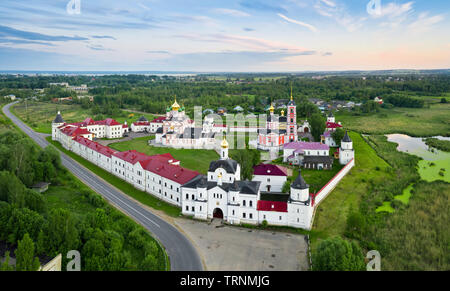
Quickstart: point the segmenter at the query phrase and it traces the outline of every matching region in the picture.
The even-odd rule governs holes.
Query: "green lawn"
[[[99,167],[79,156],[74,153],[69,151],[65,149],[57,142],[51,140],[51,137],[45,138],[54,146],[88,169],[93,172],[100,177],[126,194],[144,204],[154,209],[160,210],[171,216],[175,217],[180,215],[181,211],[178,207],[174,206],[162,201],[148,193],[139,190],[135,188],[130,184],[125,182],[121,179],[113,175]]]
[[[136,150],[143,153],[150,155],[162,154],[169,153],[176,159],[181,161],[181,166],[193,170],[197,171],[203,174],[206,174],[209,168],[210,162],[218,159],[219,155],[215,151],[211,150],[185,149],[177,149],[161,147],[157,147],[149,146],[148,143],[149,137],[144,137],[142,138],[138,138],[128,141],[113,143],[108,146],[112,148],[121,151],[132,150]]]
[[[333,168],[330,170],[321,170],[305,169],[301,169],[302,175],[306,182],[306,183],[310,185],[310,192],[316,193],[326,185],[343,167],[343,165],[340,165],[339,160],[335,159],[333,164]],[[334,152],[336,150],[331,148],[330,152]],[[294,179],[297,177],[295,175]]]
[[[379,134],[402,133],[412,136],[420,137],[442,135],[448,135],[450,131],[450,103],[444,104],[434,103],[428,108],[403,108],[381,109],[379,113],[358,116],[354,116],[349,113],[341,112],[336,112],[336,120],[342,122],[346,128],[362,133],[373,134]]]
[[[388,173],[387,170],[390,166],[376,154],[374,150],[364,141],[360,134],[353,132],[348,133],[353,141],[355,152],[355,166],[340,182],[327,198],[323,200],[317,208],[313,226],[313,231],[311,234],[312,247],[316,248],[318,240],[337,235],[342,235],[346,227],[347,217],[351,209],[358,209],[361,198],[367,191],[370,181],[377,183],[383,183],[383,180],[393,178],[392,174]]]

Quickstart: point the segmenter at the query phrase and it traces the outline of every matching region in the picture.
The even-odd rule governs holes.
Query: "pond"
[[[421,157],[423,160],[419,161],[418,166],[418,171],[422,179],[431,182],[431,181],[440,180],[450,182],[450,153],[442,151],[432,147],[427,146],[422,138],[411,137],[403,134],[391,134],[387,135],[388,141],[397,143],[398,145],[397,150]],[[433,138],[450,141],[450,137],[437,136]]]
[[[397,150],[418,156],[422,158],[418,163],[418,172],[422,180],[430,182],[438,180],[442,180],[450,183],[450,153],[438,150],[427,145],[422,138],[411,137],[403,134],[391,134],[386,135],[389,142],[394,142],[398,144]],[[414,188],[412,184],[403,190],[402,195],[395,196],[394,199],[402,201],[404,204],[408,204],[412,189]],[[384,202],[383,205],[377,208],[375,212],[387,212],[391,213],[395,211],[391,206],[391,202]],[[434,138],[450,141],[450,137],[435,136]]]

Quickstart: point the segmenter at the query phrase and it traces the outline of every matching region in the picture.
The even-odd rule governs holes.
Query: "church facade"
[[[282,150],[284,144],[298,140],[298,135],[296,111],[296,106],[291,93],[291,98],[287,106],[287,116],[284,116],[284,110],[280,111],[282,116],[278,116],[274,114],[274,108],[272,104],[269,109],[270,113],[267,119],[266,128],[258,130],[257,147],[258,149],[270,151],[275,151]]]

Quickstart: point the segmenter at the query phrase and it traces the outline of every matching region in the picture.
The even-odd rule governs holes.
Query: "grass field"
[[[342,235],[346,227],[347,217],[351,209],[357,209],[362,197],[367,191],[369,183],[383,183],[383,180],[393,178],[391,174],[386,170],[391,167],[376,154],[374,150],[364,141],[360,134],[351,131],[349,134],[352,140],[355,151],[355,157],[356,161],[355,166],[340,182],[333,191],[317,208],[311,235],[312,248],[316,248],[318,240],[337,235]]]
[[[381,109],[379,113],[358,116],[354,116],[349,113],[340,112],[336,112],[336,120],[341,121],[349,130],[353,130],[361,133],[372,134],[379,134],[402,133],[417,137],[424,137],[440,135],[444,136],[450,134],[450,103],[445,104],[435,103],[430,105],[430,108],[403,108]]]
[[[65,149],[57,142],[51,140],[51,137],[45,138],[54,146],[58,149],[63,152],[82,165],[106,181],[126,194],[144,204],[154,209],[160,210],[171,216],[175,217],[180,215],[181,211],[179,208],[164,202],[160,200],[148,193],[139,190],[135,188],[130,184],[125,182],[121,179],[113,175],[92,163],[77,155],[76,154]]]
[[[215,151],[211,150],[183,149],[177,149],[161,147],[157,147],[149,146],[148,143],[149,137],[144,137],[142,138],[138,138],[128,141],[113,143],[108,146],[112,148],[121,151],[132,150],[136,150],[143,153],[150,155],[162,154],[169,153],[176,159],[181,161],[181,166],[193,170],[197,171],[203,174],[206,174],[209,168],[210,162],[219,158],[219,155]]]
[[[42,102],[28,101],[27,104],[23,102],[17,104],[12,107],[11,110],[14,114],[31,127],[37,132],[51,134],[51,124],[55,117],[58,111],[61,111],[63,119],[67,122],[78,122],[82,121],[88,117],[94,118],[89,109],[83,109],[79,104],[66,104]],[[138,119],[142,115],[137,113],[130,117],[131,112],[124,112],[118,116],[110,116],[122,124],[126,121],[130,124]],[[152,120],[155,117],[151,114],[144,114],[148,120]]]

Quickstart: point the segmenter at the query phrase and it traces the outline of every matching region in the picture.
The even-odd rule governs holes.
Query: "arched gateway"
[[[223,213],[221,209],[219,208],[215,208],[213,212],[213,218],[223,219]]]

